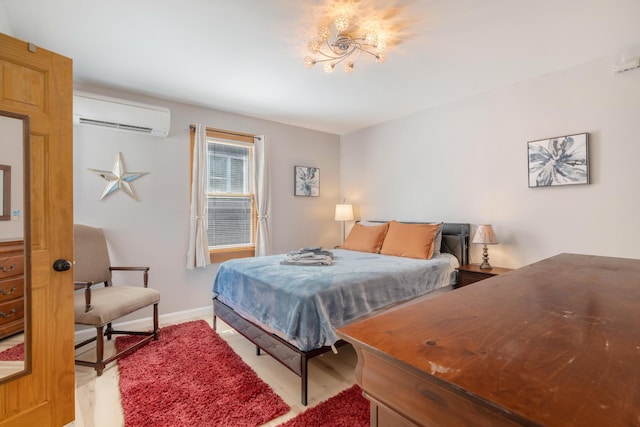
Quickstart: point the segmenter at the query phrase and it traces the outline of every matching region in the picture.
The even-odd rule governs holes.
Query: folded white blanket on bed
[[[332,257],[327,255],[317,254],[313,252],[293,252],[288,254],[287,254],[286,258],[280,262],[280,264],[287,265],[332,265]]]
[[[288,252],[287,256],[288,255],[309,254],[331,256],[329,257],[333,258],[333,253],[330,251],[326,250],[319,246],[317,247],[305,247],[295,251]]]
[[[302,248],[297,251],[292,251],[287,254],[287,256],[307,255],[312,254],[318,256],[325,256],[329,257],[333,260],[333,254],[331,251],[325,250],[320,246],[316,247],[306,247]]]

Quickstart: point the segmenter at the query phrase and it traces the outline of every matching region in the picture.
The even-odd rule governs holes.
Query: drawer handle
[[[14,271],[17,266],[13,262],[8,270],[3,264],[1,267],[2,272],[6,272],[5,273]]]
[[[10,314],[3,313],[5,312],[0,311],[0,318],[7,318],[11,317],[16,314],[16,309],[14,308],[12,308],[9,313]]]
[[[0,294],[3,295],[9,295],[13,294],[16,290],[16,287],[14,286],[12,286],[10,290],[8,292],[4,289],[0,289]]]

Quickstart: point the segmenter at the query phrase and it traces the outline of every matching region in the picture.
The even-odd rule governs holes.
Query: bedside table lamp
[[[345,236],[345,221],[350,221],[354,219],[353,208],[351,204],[345,204],[343,200],[343,204],[337,204],[335,211],[335,221],[342,221],[342,242],[344,242]]]
[[[484,225],[479,225],[473,238],[472,243],[476,243],[483,244],[483,260],[480,266],[481,269],[492,269],[492,267],[489,263],[487,244],[498,244],[494,231],[491,225],[483,224]]]

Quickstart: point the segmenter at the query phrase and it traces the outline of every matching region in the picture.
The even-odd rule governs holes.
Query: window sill
[[[255,256],[255,249],[254,245],[249,247],[234,248],[218,249],[209,251],[211,263],[220,263],[231,259],[252,257]]]

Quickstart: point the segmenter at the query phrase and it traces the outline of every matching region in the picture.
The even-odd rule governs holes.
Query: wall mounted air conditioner
[[[74,124],[106,128],[123,131],[139,133],[162,137],[166,137],[169,133],[170,123],[170,110],[162,107],[129,101],[85,92],[75,91],[73,98],[73,112]]]

